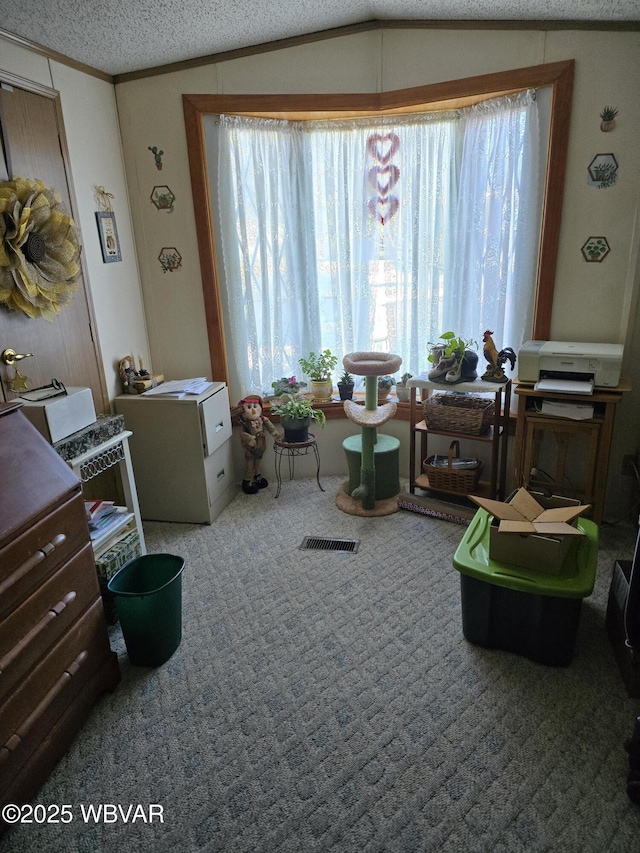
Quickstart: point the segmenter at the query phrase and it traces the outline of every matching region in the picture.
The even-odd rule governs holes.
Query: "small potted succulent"
[[[352,374],[345,370],[341,375],[338,382],[338,388],[341,400],[352,400],[355,384],[354,379]]]
[[[395,384],[395,379],[391,376],[386,375],[382,376],[379,376],[377,381],[378,391],[378,402],[380,403],[386,401],[389,396],[391,387]]]
[[[338,363],[338,359],[328,348],[318,354],[310,352],[308,358],[300,358],[299,363],[305,375],[309,376],[311,380],[311,389],[313,393],[313,400],[319,402],[327,402],[331,400],[333,390],[332,373]]]
[[[292,443],[308,442],[308,430],[312,421],[317,422],[323,428],[327,418],[322,410],[314,409],[310,401],[305,398],[296,399],[293,395],[286,393],[284,402],[280,403],[271,409],[272,414],[277,414],[284,431],[284,441]]]
[[[406,402],[410,400],[410,390],[407,386],[409,379],[413,378],[413,374],[409,372],[405,372],[396,384],[396,393],[399,401]]]
[[[618,109],[610,106],[605,106],[600,115],[601,120],[600,129],[604,132],[608,132],[612,130],[615,125],[615,118],[618,113]]]

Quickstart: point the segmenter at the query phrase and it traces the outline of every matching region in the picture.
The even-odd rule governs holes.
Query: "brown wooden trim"
[[[436,101],[491,94],[543,86],[552,86],[550,145],[544,193],[537,279],[537,293],[532,330],[533,339],[549,339],[566,167],[573,82],[574,60],[570,60],[453,81],[378,94],[252,95],[182,95],[202,278],[213,380],[228,382],[227,361],[217,273],[203,123],[205,114],[234,113],[256,110],[267,114],[271,105],[278,113],[303,114],[309,117],[335,110],[349,110],[353,115],[362,110],[403,108]]]
[[[328,403],[313,403],[314,408],[321,409],[325,414],[327,421],[332,420],[346,420],[348,419],[343,406],[343,402],[335,399]],[[392,395],[389,400],[396,402],[397,408],[394,420],[405,421],[409,422],[411,418],[410,408],[411,404],[405,401],[400,402]],[[508,430],[510,436],[515,436],[516,432],[517,412],[512,410],[509,413]],[[279,423],[280,419],[278,415],[271,413],[269,402],[265,400],[264,410],[264,414],[274,421],[274,423]],[[364,403],[364,395],[360,394],[355,397],[356,402]]]
[[[216,270],[217,266],[209,187],[209,181],[203,125],[202,119],[203,113],[194,106],[190,95],[183,97],[183,108],[188,149],[197,238],[199,254],[212,375],[214,381],[228,382],[227,359],[219,289]]]
[[[276,114],[298,120],[319,118],[323,113],[356,115],[362,113],[397,112],[434,103],[445,106],[461,100],[480,99],[547,85],[552,85],[567,72],[569,65],[572,69],[575,61],[572,60],[488,74],[457,80],[380,93],[300,94],[248,94],[228,95],[192,94],[182,95],[201,114],[223,114],[272,116]]]
[[[314,43],[320,41],[372,31],[388,29],[423,29],[460,31],[465,30],[490,31],[562,31],[566,30],[581,31],[630,32],[640,31],[640,21],[623,21],[529,20],[525,21],[505,20],[372,20],[356,24],[334,28],[216,53],[146,69],[114,75],[112,80],[115,84],[191,69],[261,54]]]
[[[538,255],[537,289],[532,328],[532,339],[537,340],[548,340],[550,336],[556,269],[558,255],[568,148],[574,72],[574,63],[570,62],[561,70],[554,81],[550,120],[549,145],[542,211],[542,222],[540,244]]]
[[[0,37],[4,38],[43,56],[48,59],[55,61],[112,84],[115,82],[113,76],[71,58],[30,40],[0,28]]]

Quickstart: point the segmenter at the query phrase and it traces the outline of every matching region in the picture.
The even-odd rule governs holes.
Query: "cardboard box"
[[[53,444],[97,421],[91,389],[87,387],[67,387],[67,394],[40,400],[29,400],[21,398],[23,405],[22,410],[25,415],[46,439]]]
[[[504,502],[473,496],[469,497],[492,516],[489,545],[489,553],[491,560],[518,566],[544,573],[558,575],[574,540],[585,535],[575,524],[578,517],[588,510],[590,505],[581,505],[577,501],[559,496],[546,497],[521,487]]]
[[[628,695],[633,698],[640,698],[640,654],[635,654],[626,643],[626,634],[624,622],[624,615],[627,599],[632,566],[632,561],[617,560],[614,565],[608,601],[606,616],[606,628]]]

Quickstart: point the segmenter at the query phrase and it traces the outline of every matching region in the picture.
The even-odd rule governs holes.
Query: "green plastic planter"
[[[185,564],[184,558],[167,554],[157,554],[138,557],[125,564],[108,582],[108,590],[113,594],[117,613],[120,622],[128,656],[133,665],[155,667],[167,661],[179,646],[182,635],[182,574]]]

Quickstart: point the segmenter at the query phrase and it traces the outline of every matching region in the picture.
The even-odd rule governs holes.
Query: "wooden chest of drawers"
[[[31,800],[65,751],[99,695],[114,688],[121,678],[116,654],[111,651],[83,503],[81,485],[77,477],[14,404],[0,404],[0,805],[11,802],[20,804]]]

